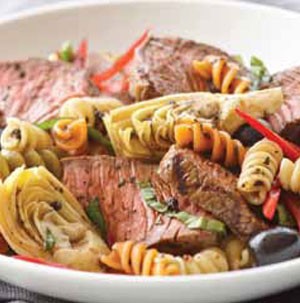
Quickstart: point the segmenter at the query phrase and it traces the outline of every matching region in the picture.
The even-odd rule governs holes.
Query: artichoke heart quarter
[[[54,262],[63,264],[70,268],[87,271],[103,271],[99,264],[99,257],[103,254],[107,254],[109,250],[104,242],[91,224],[83,209],[79,203],[67,189],[45,168],[40,166],[28,169],[20,168],[16,169],[0,186],[0,228],[1,232],[11,247],[17,254],[41,258]]]
[[[116,108],[105,115],[103,120],[116,154],[122,156],[147,160],[160,159],[175,141],[174,130],[176,124],[197,121],[201,123],[207,123],[220,129],[225,130],[231,134],[239,128],[245,122],[236,114],[235,109],[240,108],[246,111],[257,118],[261,118],[273,113],[278,110],[283,101],[283,97],[281,88],[275,88],[242,94],[229,95],[225,94],[216,94],[205,92],[190,93],[171,95]]]

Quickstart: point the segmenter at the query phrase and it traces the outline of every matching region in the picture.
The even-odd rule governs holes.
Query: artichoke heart
[[[197,121],[203,123],[207,123],[220,129],[225,130],[231,134],[241,126],[245,122],[234,112],[237,107],[242,109],[257,118],[261,118],[273,113],[278,110],[283,101],[283,97],[281,88],[275,88],[243,94],[228,95],[224,94],[215,94],[204,92],[171,95],[114,109],[105,115],[103,120],[115,151],[117,155],[133,158],[150,159],[160,159],[168,149],[175,142],[174,135],[174,129],[176,124]]]
[[[43,166],[27,169],[21,168],[16,169],[0,186],[0,229],[2,234],[13,250],[20,255],[36,257],[63,264],[71,268],[87,271],[104,271],[99,265],[99,256],[108,253],[109,249],[91,224],[83,209],[79,203],[65,187],[45,168]],[[49,234],[51,242],[49,244]]]

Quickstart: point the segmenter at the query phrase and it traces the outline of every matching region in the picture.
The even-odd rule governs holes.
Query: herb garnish
[[[224,233],[226,232],[226,228],[224,223],[218,220],[202,217],[192,215],[184,211],[177,211],[172,207],[170,205],[159,202],[156,197],[155,192],[150,182],[139,182],[138,185],[141,191],[141,194],[146,204],[151,208],[160,213],[172,218],[175,218],[180,221],[184,224],[190,229],[201,229],[215,232]]]
[[[56,241],[54,236],[48,227],[46,230],[46,237],[44,241],[44,248],[46,251],[50,251],[54,248]]]
[[[64,119],[65,118],[56,118],[49,120],[36,124],[36,126],[46,131],[51,130],[54,126],[59,120]]]
[[[72,62],[74,59],[75,55],[72,44],[71,45],[70,41],[65,41],[67,42],[64,42],[60,49],[58,53],[59,57],[62,61],[68,62]]]
[[[100,209],[99,204],[99,199],[97,198],[93,198],[95,199],[92,199],[86,209],[86,212],[89,218],[99,229],[103,238],[106,239],[106,226],[105,221]]]
[[[256,90],[260,89],[261,85],[269,83],[272,79],[271,75],[270,74],[263,61],[257,57],[256,56],[252,56],[250,62],[251,71],[252,83],[252,90]]]
[[[114,155],[114,150],[112,145],[109,139],[108,139],[104,136],[103,136],[101,132],[96,129],[92,127],[88,127],[88,135],[89,139],[91,139],[99,143],[105,147],[111,155]]]

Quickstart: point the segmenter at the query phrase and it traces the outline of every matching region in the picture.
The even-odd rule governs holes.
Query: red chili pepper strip
[[[92,77],[92,80],[97,87],[100,83],[108,80],[114,76],[119,72],[133,59],[135,52],[135,50],[148,40],[149,36],[149,30],[146,30],[140,38],[134,42],[132,46],[121,56],[117,59],[111,67],[101,73],[97,74]]]
[[[300,205],[299,196],[297,196],[293,194],[285,192],[284,191],[284,196],[283,201],[285,204],[287,208],[294,218],[297,223],[298,229],[300,232]]]
[[[45,260],[38,258],[31,257],[19,255],[16,255],[12,257],[19,260],[21,260],[37,264],[49,266],[59,268],[64,268],[66,269],[67,267],[61,264],[45,261]]]
[[[281,188],[277,186],[274,186],[270,191],[268,194],[266,199],[263,205],[263,213],[265,217],[266,218],[271,221],[274,217],[280,197],[281,193]]]
[[[80,44],[76,53],[76,58],[77,58],[81,61],[82,61],[83,65],[86,62],[88,53],[88,44],[86,39],[83,39]]]
[[[252,127],[268,139],[278,144],[281,148],[286,156],[293,161],[296,161],[300,156],[300,149],[298,146],[297,148],[291,143],[284,139],[280,136],[268,128],[263,125],[263,124],[253,117],[247,113],[237,108],[236,113],[242,118]]]

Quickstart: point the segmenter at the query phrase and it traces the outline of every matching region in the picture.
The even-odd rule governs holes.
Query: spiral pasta
[[[1,138],[1,148],[12,151],[21,152],[32,149],[39,150],[43,149],[47,149],[53,146],[52,140],[49,134],[45,131],[31,123],[14,118],[7,118],[7,125],[3,131]]]
[[[108,255],[103,255],[99,261],[110,268],[119,272],[135,275],[154,276],[161,275],[159,276],[180,275],[203,274],[222,272],[228,271],[229,269],[226,257],[223,251],[218,248],[207,249],[193,256],[176,257],[169,254],[161,254],[155,249],[147,249],[146,245],[142,243],[135,243],[132,241],[128,241],[124,242],[118,242],[113,245],[111,253]]]
[[[29,168],[31,169],[17,168],[0,186],[0,192],[1,196],[0,205],[0,229],[2,234],[10,246],[17,254],[45,259],[49,261],[59,263],[75,269],[90,271],[102,271],[98,259],[101,255],[110,252],[104,242],[94,229],[81,206],[64,185],[59,182],[54,176],[43,167]]]
[[[278,169],[281,161],[283,157],[283,153],[280,147],[275,143],[265,139],[258,142],[252,147],[247,152],[242,166],[242,170],[238,182],[238,188],[248,202],[255,205],[259,205],[263,203],[269,190],[270,190]]]
[[[253,262],[250,251],[246,244],[236,237],[232,236],[225,240],[224,250],[226,254],[230,270],[236,270],[251,267],[253,264]]]
[[[15,151],[2,150],[0,154],[0,179],[4,179],[13,171],[17,168],[22,166],[31,167],[40,166],[44,166],[59,179],[62,175],[62,166],[58,156],[53,150],[49,149],[39,150],[40,151],[33,150],[29,150],[24,153],[20,153]]]
[[[231,138],[231,136],[226,132],[220,131],[208,124],[201,124],[197,122],[189,124],[179,124],[175,126],[175,141],[178,146],[183,147],[188,147],[192,145],[193,151],[200,153],[209,153],[209,158],[214,162],[218,162],[223,163],[227,167],[233,167],[238,165],[242,165],[244,158],[246,150],[240,141]]]
[[[256,117],[263,117],[266,112],[271,112],[278,108],[282,103],[283,99],[281,89],[276,88],[268,90],[239,95],[214,94],[205,92],[171,95],[114,109],[104,116],[103,120],[110,139],[117,155],[133,158],[150,159],[160,159],[168,149],[175,142],[174,133],[174,128],[176,124],[181,123],[195,121],[212,125],[227,132],[232,133],[245,122],[237,116],[235,110],[238,106]]]
[[[76,98],[72,98],[67,100],[62,106],[59,113],[60,117],[66,118],[85,119],[85,120],[89,126],[93,127],[97,126],[96,124],[102,119],[102,115],[107,112],[111,110],[121,106],[123,104],[118,100],[113,98],[103,97],[80,97]]]
[[[294,193],[299,194],[300,192],[300,159],[299,159],[294,163],[290,160],[286,158],[284,158],[281,162],[279,172],[279,178],[281,185],[284,189],[288,191],[292,191]]]
[[[250,79],[244,77],[240,77],[238,74],[240,69],[238,64],[232,62],[228,62],[228,59],[223,57],[210,55],[206,57],[201,61],[194,61],[193,66],[194,70],[198,73],[203,80],[202,85],[201,85],[205,91],[208,86],[208,81],[212,81],[213,86],[218,91],[224,94],[232,93],[236,94],[241,93],[248,91],[251,83]]]
[[[87,124],[85,120],[81,118],[76,120],[70,119],[64,119],[58,120],[55,124],[52,129],[52,135],[56,145],[61,149],[71,154],[76,155],[83,154],[87,147],[88,137],[87,130]]]

